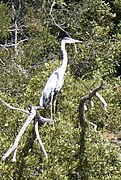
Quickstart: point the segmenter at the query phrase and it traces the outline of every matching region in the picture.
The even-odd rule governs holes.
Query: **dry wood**
[[[42,149],[43,153],[44,154],[47,159],[48,157],[48,156],[45,149],[41,139],[39,135],[38,126],[38,121],[42,126],[45,122],[49,123],[53,122],[50,119],[42,117],[43,116],[39,116],[39,114],[37,112],[38,108],[39,110],[40,108],[39,106],[35,106],[29,105],[28,107],[28,111],[26,111],[20,108],[18,108],[11,106],[7,103],[1,99],[0,100],[1,102],[8,107],[13,110],[18,110],[25,113],[29,114],[29,116],[26,120],[16,137],[14,141],[14,143],[2,157],[2,161],[5,161],[8,156],[13,152],[13,156],[12,160],[13,162],[16,161],[16,155],[19,142],[22,136],[26,129],[34,118],[35,122],[35,132],[40,145]]]
[[[87,122],[92,125],[94,126],[94,130],[98,129],[97,128],[97,125],[91,122],[87,121],[86,120],[85,116],[85,112],[87,109],[85,103],[86,105],[86,100],[87,102],[88,100],[93,107],[94,105],[92,98],[95,96],[98,98],[102,105],[104,110],[106,111],[107,109],[107,104],[105,100],[102,96],[98,91],[100,91],[100,90],[105,88],[103,82],[102,82],[100,86],[95,88],[94,90],[90,91],[89,90],[89,94],[80,98],[79,105],[79,116],[80,124],[82,125],[86,122]]]

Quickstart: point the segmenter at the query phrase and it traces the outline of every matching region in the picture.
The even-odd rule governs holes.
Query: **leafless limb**
[[[21,9],[21,0],[19,0],[19,4],[17,16],[19,17]]]
[[[39,140],[40,147],[41,147],[44,154],[47,159],[48,157],[48,156],[43,144],[41,139],[39,135],[38,126],[38,121],[36,121],[35,124],[35,131],[38,142]]]
[[[17,110],[25,113],[30,114],[29,111],[23,110],[24,109],[14,107],[10,105],[4,101],[0,98],[0,100],[2,103],[8,107],[13,110]]]
[[[53,0],[53,2],[50,9],[49,15],[51,16],[52,20],[56,27],[57,27],[65,33],[70,37],[71,37],[68,32],[63,29],[59,24],[57,24],[52,14],[52,12],[53,8],[56,3],[56,2],[57,1]]]
[[[3,44],[5,45],[0,44],[0,46],[4,48],[9,47],[13,47],[14,45],[14,48],[16,44],[18,46],[20,43],[28,40],[28,38],[26,38],[21,40],[17,43],[15,44],[11,43],[13,44]]]
[[[49,14],[51,15],[52,14],[52,10],[55,4],[56,4],[55,0],[53,0],[50,10]]]
[[[36,115],[36,110],[33,108],[32,108],[30,116],[28,117],[21,129],[15,139],[13,146],[9,148],[7,152],[3,155],[2,159],[4,162],[6,158],[14,151],[14,153],[12,161],[14,162],[16,159],[16,150],[21,137],[22,137],[23,134],[26,129]]]
[[[11,44],[7,43],[9,44],[5,43],[4,45],[0,44],[1,47],[7,50],[8,47],[14,47],[15,54],[17,57],[19,53],[18,49],[18,46],[20,43],[28,40],[28,38],[23,39],[19,41],[18,40],[18,31],[22,30],[20,29],[22,28],[18,27],[18,20],[20,15],[21,9],[21,0],[18,0],[18,9],[16,9],[14,4],[12,1],[12,8],[15,18],[15,19],[14,23],[12,27],[14,28],[8,31],[10,31],[14,33],[14,43],[9,43]]]
[[[13,152],[13,156],[12,160],[13,162],[16,161],[16,156],[18,144],[22,136],[26,129],[33,119],[34,119],[35,123],[35,132],[40,145],[42,149],[43,153],[47,159],[48,157],[48,156],[45,149],[43,144],[39,135],[38,126],[38,121],[42,126],[45,123],[50,123],[50,125],[52,121],[50,119],[44,118],[37,113],[37,110],[41,108],[39,106],[35,106],[29,105],[28,107],[28,111],[23,110],[23,109],[10,106],[10,105],[1,99],[0,100],[1,102],[8,107],[13,110],[18,110],[23,112],[29,114],[29,116],[23,125],[16,137],[14,143],[3,156],[2,159],[4,162],[8,156]]]
[[[14,25],[15,31],[14,30],[15,34],[15,36],[14,43],[15,43],[14,46],[15,54],[17,57],[18,53],[18,43],[17,45],[18,37],[17,38],[18,31],[18,27],[17,23],[18,17],[20,13],[21,3],[21,1],[19,0],[19,4],[18,15],[17,14],[17,10],[15,8],[14,4],[12,4],[12,7],[15,18],[16,17]]]
[[[2,45],[4,44],[0,44],[1,47],[7,50],[8,47],[18,47],[19,44],[23,42],[28,40],[28,38],[24,38],[26,39],[23,39],[17,42],[17,39],[16,41],[17,43],[6,44]]]
[[[15,46],[14,47],[16,56],[18,56],[18,42],[17,44],[18,39],[17,34],[18,34],[17,25],[17,20],[15,20]]]
[[[105,100],[99,93],[100,92],[96,92],[95,96],[99,99],[102,104],[103,109],[106,111],[107,111],[107,104]]]
[[[85,104],[88,99],[89,102],[90,100],[92,104],[94,105],[92,102],[93,102],[92,99],[95,95],[96,96],[102,104],[103,106],[103,108],[106,112],[107,108],[107,104],[104,98],[100,95],[98,91],[100,91],[100,90],[105,88],[103,82],[102,82],[100,86],[91,91],[90,92],[89,94],[80,98],[79,105],[79,118],[81,126],[84,122],[86,122],[85,114],[85,110],[88,110],[86,109],[85,108]],[[95,131],[97,129],[97,125],[91,122],[87,122],[94,126]]]
[[[28,40],[28,38],[26,38],[21,40],[16,44],[18,45],[23,42]]]
[[[64,32],[67,36],[71,38],[70,34],[66,31],[58,24],[56,23],[55,19],[52,14],[52,12],[53,8],[56,3],[56,2],[57,1],[53,0],[53,2],[50,9],[49,15],[51,16],[52,20],[56,27],[57,27]],[[77,47],[75,43],[74,44],[75,51],[77,54]],[[75,57],[75,56],[74,55],[74,57]]]
[[[5,64],[2,60],[1,58],[0,61],[4,66]]]

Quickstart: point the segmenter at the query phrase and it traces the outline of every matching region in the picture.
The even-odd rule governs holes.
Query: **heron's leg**
[[[53,99],[54,99],[53,105],[54,107],[54,119],[55,117],[56,111],[56,107],[57,103],[56,105],[57,100],[56,100],[58,95],[58,91],[56,91],[55,95]]]
[[[53,118],[52,111],[53,107],[52,109],[53,98],[54,92],[52,92],[51,97],[50,105],[51,107],[51,121]]]
[[[55,117],[56,105],[56,97],[55,97],[53,105],[54,105],[54,119]]]

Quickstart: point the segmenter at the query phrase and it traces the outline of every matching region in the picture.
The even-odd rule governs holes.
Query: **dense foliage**
[[[17,1],[12,0],[4,1],[0,2],[0,47],[0,98],[13,106],[27,109],[28,104],[38,105],[40,95],[49,75],[60,65],[62,57],[60,49],[60,41],[65,34],[82,41],[77,46],[77,53],[72,45],[66,45],[68,56],[68,66],[66,71],[64,85],[57,100],[57,105],[56,122],[54,126],[46,124],[39,128],[40,135],[49,156],[48,160],[44,158],[38,143],[35,138],[32,124],[28,127],[21,140],[18,147],[16,163],[10,163],[11,156],[4,162],[0,161],[0,179],[22,179],[68,180],[102,179],[110,180],[108,179],[116,180],[120,179],[121,169],[121,165],[120,146],[115,142],[121,138],[120,130],[121,132],[121,83],[120,79],[121,61],[121,0],[104,1],[100,0],[71,0],[54,0],[42,1],[36,0],[28,1],[19,0]],[[26,114],[16,111],[11,110],[0,102],[0,159],[13,142],[16,136],[27,117]],[[105,99],[108,105],[108,111],[104,112],[99,101],[94,97],[94,109],[87,103],[86,119],[97,124],[99,129],[95,132],[93,128],[89,125],[84,129],[80,126],[78,114],[79,98],[89,93],[87,87],[91,90],[100,85],[102,79],[108,88],[100,92]],[[48,105],[45,110],[38,112],[44,117],[50,117],[50,109]]]

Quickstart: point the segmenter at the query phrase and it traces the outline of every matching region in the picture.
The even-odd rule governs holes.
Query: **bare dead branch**
[[[25,122],[18,134],[15,139],[13,146],[9,148],[7,152],[3,155],[2,159],[4,162],[6,158],[14,151],[13,159],[11,160],[15,161],[16,159],[16,150],[21,137],[22,137],[23,134],[27,127],[36,115],[36,111],[32,106],[31,114],[30,115]]]
[[[21,7],[21,0],[19,0],[19,5],[18,10],[17,19],[20,15]]]
[[[52,10],[55,4],[56,4],[55,0],[53,0],[50,10],[49,14],[51,15],[52,14]]]
[[[17,21],[20,14],[21,8],[21,0],[18,0],[18,9],[16,9],[14,3],[12,1],[12,8],[14,15],[15,17],[16,15],[16,19]]]
[[[56,3],[55,0],[54,0],[51,6],[49,14],[51,16],[52,20],[56,27],[57,27],[65,33],[70,37],[71,37],[68,32],[63,29],[60,25],[56,23],[55,19],[52,14],[52,12],[53,8]]]
[[[96,92],[95,96],[101,101],[102,105],[104,110],[107,111],[107,104],[105,100],[99,93],[100,92]]]
[[[43,123],[53,124],[55,122],[51,120],[52,119],[42,117],[41,115],[40,118],[38,121],[38,122]]]
[[[12,32],[13,32],[17,29],[10,29],[7,31]],[[17,28],[18,31],[22,29]]]
[[[18,45],[23,42],[28,40],[28,38],[26,38],[21,40],[16,44]]]
[[[5,105],[11,109],[13,110],[17,110],[25,113],[30,114],[29,112],[20,108],[17,108],[10,105],[4,101],[0,98],[0,101]]]
[[[17,28],[18,30],[17,26],[18,28],[17,23],[17,19],[15,22],[15,46],[14,46],[16,57],[18,54],[18,42],[17,44],[18,37],[17,36],[18,32]]]
[[[35,124],[35,131],[38,142],[39,140],[40,147],[41,147],[44,154],[47,159],[48,157],[48,156],[43,144],[41,139],[39,135],[38,126],[38,121],[36,121]]]
[[[14,150],[12,161],[13,162],[17,161],[16,160],[17,148]]]
[[[96,131],[97,130],[97,125],[96,124],[90,121],[88,121],[89,124],[91,124],[94,127],[94,131]],[[87,122],[87,121],[86,121]]]
[[[22,136],[26,129],[33,119],[35,120],[35,132],[40,145],[44,154],[47,159],[48,157],[48,156],[45,149],[43,144],[39,135],[38,126],[38,121],[42,126],[45,123],[52,123],[51,119],[46,118],[39,116],[39,114],[37,112],[38,109],[41,109],[40,106],[35,106],[35,107],[31,105],[28,106],[28,111],[26,111],[22,109],[11,106],[7,103],[1,99],[0,100],[1,102],[8,107],[13,110],[18,110],[26,113],[30,115],[29,116],[23,125],[15,139],[13,146],[10,147],[7,152],[3,155],[2,160],[5,161],[8,156],[13,152],[13,156],[12,161],[15,162],[16,160],[16,156],[18,144]]]
[[[0,98],[0,101],[5,105],[11,109],[13,110],[17,110],[28,114],[32,114],[31,113],[30,111],[27,111],[23,109],[14,107],[10,105],[4,101]],[[39,116],[38,121],[41,123],[51,123],[52,122],[49,118],[45,118],[41,116]],[[39,106],[33,106],[35,110],[38,110],[42,108]]]
[[[5,64],[2,60],[1,58],[0,61],[4,66]]]
[[[100,91],[100,90],[105,88],[103,82],[101,82],[101,85],[97,87],[93,90],[91,92],[89,89],[89,94],[80,98],[79,105],[79,116],[80,124],[82,125],[86,120],[85,115],[85,111],[88,109],[85,109],[85,105],[86,101],[88,101],[94,106],[92,99],[95,95],[96,96],[102,104],[104,110],[106,111],[107,109],[107,104],[104,98],[100,95],[98,91]],[[91,122],[87,122],[94,126],[95,131],[97,127],[97,125]]]
[[[7,50],[7,47],[15,47],[16,44],[17,46],[21,43],[28,40],[28,38],[24,39],[23,39],[18,42],[19,43],[13,44],[14,43],[10,44],[3,44],[5,45],[0,44],[0,45],[2,48],[6,48]]]
[[[0,46],[7,50],[7,47],[14,47],[15,54],[17,57],[19,53],[18,49],[18,45],[22,42],[26,40],[29,40],[27,39],[20,40],[18,43],[18,31],[21,29],[17,26],[19,26],[18,23],[19,18],[21,11],[21,0],[18,0],[18,8],[17,10],[13,1],[12,4],[12,8],[14,16],[15,16],[15,20],[13,26],[11,27],[15,28],[8,31],[14,32],[14,45],[13,43],[9,44],[5,44],[5,45],[0,44]]]
[[[16,14],[16,11],[14,5],[12,3],[12,9],[15,17]]]

